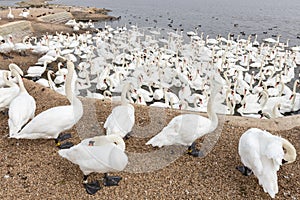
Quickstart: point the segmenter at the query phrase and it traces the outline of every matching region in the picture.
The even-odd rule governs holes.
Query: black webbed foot
[[[244,176],[249,176],[253,173],[252,170],[245,166],[237,166],[236,169],[241,172]]]
[[[128,140],[131,136],[131,132],[127,133],[124,137],[124,140]]]
[[[60,143],[60,142],[56,144],[59,149],[68,149],[72,147],[73,146],[75,145],[71,142],[70,142]]]
[[[103,182],[104,186],[118,186],[118,183],[121,181],[122,177],[116,176],[109,176],[106,174],[105,174]]]
[[[69,133],[64,133],[66,134],[60,134],[57,139],[59,141],[63,141],[72,137],[73,136]]]
[[[101,189],[100,185],[98,181],[94,181],[90,183],[85,183],[83,184],[85,189],[86,189],[86,192],[91,195],[95,194],[97,191]]]
[[[202,157],[204,156],[203,152],[198,150],[196,147],[196,143],[194,141],[191,145],[191,146],[188,147],[188,151],[187,152],[188,154],[193,156],[196,157]]]

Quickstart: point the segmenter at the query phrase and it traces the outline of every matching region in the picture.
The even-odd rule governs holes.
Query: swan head
[[[121,150],[124,152],[125,150],[125,143],[123,139],[119,136],[117,132],[116,132],[113,134],[102,136],[97,136],[91,139],[88,144],[90,146],[100,146],[104,144],[103,141],[103,136],[108,141],[104,143],[110,143],[115,145]]]
[[[21,68],[17,65],[14,63],[10,63],[9,66],[10,71],[16,70],[15,71],[15,72],[22,76],[23,76],[23,72]]]
[[[282,161],[282,164],[288,164],[293,163],[296,159],[296,150],[294,146],[287,140],[283,138],[281,138],[282,140],[282,146],[284,150],[285,153]]]

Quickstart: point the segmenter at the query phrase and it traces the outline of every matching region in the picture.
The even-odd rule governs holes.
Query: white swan
[[[238,150],[241,160],[245,167],[238,167],[236,168],[245,175],[250,175],[252,170],[259,181],[259,184],[263,186],[264,191],[268,193],[273,198],[275,198],[275,194],[278,193],[277,172],[282,164],[287,163],[291,163],[295,161],[296,157],[296,150],[290,142],[283,138],[275,136],[268,132],[255,128],[251,128],[244,133],[241,137],[239,141],[239,145]]]
[[[18,85],[10,80],[8,80],[9,72],[10,71],[4,71],[2,75],[3,75],[3,79],[4,83],[9,87],[0,88],[0,111],[5,110],[3,109],[8,108],[12,100],[18,95],[20,90]]]
[[[218,91],[215,87],[213,87],[211,96],[208,101],[207,110],[208,118],[195,114],[184,114],[174,117],[164,129],[159,133],[148,141],[145,145],[149,145],[161,147],[167,145],[182,145],[189,146],[189,153],[194,156],[199,156],[200,152],[195,149],[195,145],[194,141],[199,138],[215,130],[218,124],[218,118],[213,105],[216,96]]]
[[[10,56],[5,54],[7,53],[9,53],[13,50],[14,46],[12,39],[12,35],[8,35],[8,37],[5,42],[0,44],[0,53],[4,54],[4,56],[8,57],[9,58],[13,58]]]
[[[14,19],[14,15],[12,14],[12,10],[10,6],[9,8],[9,13],[7,15],[7,19],[12,20]]]
[[[14,68],[21,76],[23,76],[23,72],[21,68],[17,65],[14,63],[10,63],[8,67],[10,71],[6,70],[0,70],[0,87],[4,87],[6,84],[6,83],[3,78],[4,73],[8,72],[8,76],[7,77],[11,76],[11,73]],[[17,83],[17,80],[16,79],[12,79],[15,80],[13,81]]]
[[[58,138],[60,133],[73,127],[79,120],[82,117],[83,111],[82,103],[74,94],[71,87],[74,70],[74,64],[69,61],[67,63],[68,73],[66,81],[66,95],[71,105],[54,107],[42,112],[35,117],[17,134],[12,137],[18,139],[22,138],[27,139],[35,139],[42,138],[47,139],[54,138]],[[58,142],[57,145],[61,145]]]
[[[127,95],[129,90],[131,86],[129,82],[124,85],[121,96],[121,102],[122,104],[114,108],[111,113],[107,118],[105,122],[104,127],[106,130],[106,134],[108,135],[112,134],[116,134],[122,137],[122,138],[126,136],[130,131],[131,133],[132,127],[133,127],[135,122],[135,118],[134,114],[135,110],[133,106],[130,104],[126,98],[126,94],[130,99],[131,97],[129,96],[131,95]]]
[[[13,72],[12,72],[17,78],[19,85],[20,91],[18,95],[12,100],[9,106],[9,117],[8,121],[9,129],[9,136],[11,137],[19,132],[23,125],[25,125],[31,118],[32,120],[35,114],[36,106],[36,104],[35,99],[28,93],[24,85],[23,81],[21,77],[17,71],[13,70]]]
[[[21,17],[27,19],[30,14],[30,11],[26,9],[23,9],[21,13],[18,15]]]
[[[26,77],[41,77],[42,75],[46,70],[47,66],[50,62],[51,61],[46,61],[48,60],[44,61],[43,66],[32,66],[28,68]]]
[[[100,189],[98,181],[96,184],[99,187],[95,187],[95,183],[89,183],[88,185],[87,179],[89,174],[93,172],[101,173],[105,173],[104,182],[105,186],[117,185],[121,178],[122,177],[113,177],[107,176],[107,172],[113,172],[122,171],[126,166],[128,162],[128,158],[124,151],[125,151],[125,144],[122,138],[117,135],[113,134],[112,135],[98,136],[91,138],[85,139],[78,144],[74,146],[69,149],[63,149],[58,151],[59,155],[67,159],[73,163],[79,165],[80,168],[84,175],[84,179],[83,179],[85,187],[88,193],[93,194]]]

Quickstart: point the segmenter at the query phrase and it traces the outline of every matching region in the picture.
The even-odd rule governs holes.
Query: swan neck
[[[283,94],[284,89],[285,85],[283,81],[280,81],[281,88],[279,92],[279,95],[277,96],[282,96]]]
[[[284,160],[287,161],[288,164],[294,162],[296,159],[296,150],[294,146],[287,140],[283,138],[281,138],[282,142],[282,144],[283,148],[287,151],[286,152],[284,155]]]
[[[210,132],[214,131],[217,127],[218,123],[218,118],[213,106],[213,104],[216,94],[211,94],[211,96],[209,98],[207,105],[207,112],[208,116],[211,121]]]
[[[299,80],[295,80],[293,87],[293,94],[297,93],[296,92],[296,89],[297,85],[299,82]]]
[[[261,108],[264,108],[267,103],[269,96],[267,92],[263,91],[262,90],[262,95],[264,98],[264,100],[261,105]]]
[[[131,95],[127,95],[128,91],[129,91],[130,83],[126,83],[123,88],[122,90],[121,97],[121,102],[123,105],[128,103],[127,102],[126,96],[130,96]]]
[[[22,78],[19,73],[14,70],[12,70],[16,72],[14,73],[17,79],[19,84],[20,92],[27,92],[27,91],[24,85]]]
[[[55,84],[52,79],[51,76],[51,71],[48,71],[47,76],[49,84],[49,87],[53,90],[55,90]]]
[[[66,78],[65,89],[66,96],[70,103],[72,104],[73,102],[73,94],[71,85],[72,83],[72,79],[74,71],[74,64],[72,62],[68,61],[67,63],[68,73]]]

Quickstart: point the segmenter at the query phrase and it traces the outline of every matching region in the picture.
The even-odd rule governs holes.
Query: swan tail
[[[171,136],[170,131],[167,131],[170,129],[165,129],[163,130],[158,134],[149,140],[146,144],[147,145],[152,145],[154,148],[155,146],[160,147],[174,144],[173,141],[174,141],[174,137],[169,137]]]
[[[70,157],[69,153],[70,155],[70,149],[60,149],[58,152],[60,156],[69,160],[70,158],[68,157]]]
[[[261,174],[258,174],[259,184],[262,185],[263,188],[265,192],[269,194],[272,198],[275,198],[275,196],[278,192],[278,186],[277,179],[278,181],[277,172],[278,171],[271,160],[265,160],[264,165],[264,169]]]
[[[21,128],[20,126],[16,126],[13,122],[13,121],[9,119],[8,121],[9,129],[9,137],[11,137],[17,134],[18,132]]]
[[[278,188],[277,177],[276,171],[275,174],[270,175],[272,176],[267,177],[267,175],[264,175],[262,179],[259,180],[260,185],[262,185],[264,190],[264,192],[268,193],[271,197],[271,198],[275,198],[275,196],[278,192]],[[269,172],[268,174],[270,174]]]

